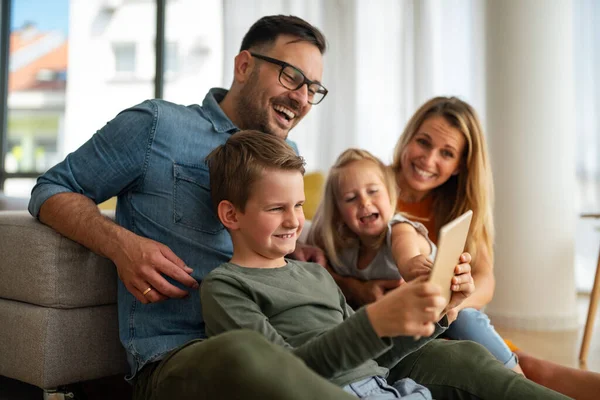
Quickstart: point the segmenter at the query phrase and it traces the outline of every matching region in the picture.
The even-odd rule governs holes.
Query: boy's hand
[[[468,297],[475,291],[475,285],[471,273],[471,265],[470,267],[471,257],[469,253],[465,252],[460,257],[460,264],[455,267],[455,275],[452,279],[451,291],[453,292],[449,303],[445,309],[446,311],[457,307]]]
[[[429,276],[433,265],[432,261],[424,255],[420,254],[408,260],[404,266],[400,271],[403,278],[408,282],[420,276]]]
[[[376,333],[381,337],[410,336],[430,336],[435,330],[434,324],[437,320],[440,311],[444,306],[445,300],[440,294],[440,289],[435,285],[426,281],[426,277],[420,277],[409,283],[404,284],[388,293],[376,302],[366,306],[366,311],[370,321]]]
[[[450,324],[456,320],[458,315],[459,310],[458,307],[454,307],[456,308],[449,309],[445,314],[447,318],[448,324]]]

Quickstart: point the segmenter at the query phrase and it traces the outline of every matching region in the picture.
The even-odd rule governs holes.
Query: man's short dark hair
[[[252,25],[244,37],[241,45],[240,52],[242,51],[261,46],[270,45],[274,43],[280,35],[289,35],[297,37],[299,41],[304,41],[314,44],[323,55],[327,46],[325,37],[318,29],[309,23],[302,19],[294,16],[275,15],[273,16],[266,16],[260,19]]]
[[[279,137],[258,131],[251,130],[237,132],[229,138],[226,143],[215,148],[206,158],[209,169],[210,177],[211,197],[215,211],[217,211],[219,203],[225,199],[230,202],[243,213],[246,204],[250,196],[254,183],[260,179],[265,171],[272,170],[297,171],[304,175],[305,169],[305,160],[296,154],[292,147]]]

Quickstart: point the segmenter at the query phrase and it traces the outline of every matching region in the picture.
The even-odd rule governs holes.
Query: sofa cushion
[[[19,380],[46,389],[81,381],[130,372],[124,351],[118,336],[117,305],[107,305],[70,309],[62,309],[43,307],[11,300],[0,299],[0,375]]]
[[[26,211],[1,211],[0,216],[0,253],[3,257],[0,261],[0,298],[15,300],[55,308],[73,308],[116,303],[117,294],[117,275],[115,265],[109,260],[95,254],[84,247],[68,239],[36,220]],[[115,213],[105,212],[110,218]]]

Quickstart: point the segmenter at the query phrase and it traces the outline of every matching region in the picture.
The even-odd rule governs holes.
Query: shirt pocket
[[[174,222],[192,229],[203,232],[212,234],[216,234],[220,232],[224,229],[213,209],[209,183],[209,172],[206,167],[187,165],[177,163],[173,163],[174,177],[173,202],[174,218]]]

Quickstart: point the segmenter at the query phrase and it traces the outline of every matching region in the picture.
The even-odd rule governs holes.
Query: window
[[[576,170],[577,174],[576,209],[579,214],[596,214],[600,211],[600,84],[598,72],[600,68],[600,27],[597,22],[600,15],[600,3],[592,0],[579,0],[574,3],[574,25],[575,111],[575,125],[573,135],[576,153]],[[582,292],[588,292],[592,289],[598,254],[598,242],[600,238],[600,220],[593,218],[578,218],[576,227],[575,240],[576,286]]]
[[[8,66],[6,130],[2,137],[4,148],[2,172],[4,190],[7,195],[26,196],[35,182],[35,176],[47,169],[58,161],[58,146],[64,135],[67,59],[68,61],[68,25],[66,15],[68,15],[68,0],[56,1],[50,6],[43,1],[31,8],[30,2],[21,0],[13,0],[11,4],[11,17],[8,41]]]
[[[8,70],[8,79],[1,83],[0,101],[8,106],[6,114],[0,116],[0,152],[0,190],[10,196],[28,197],[37,177],[81,145],[118,112],[154,96],[154,64],[152,43],[155,39],[157,22],[157,2],[153,0],[119,2],[102,0],[87,0],[83,2],[64,0],[13,0],[2,2],[4,8],[8,3],[7,13],[2,7],[2,45],[0,51],[6,58],[0,66],[0,70]],[[136,23],[136,29],[130,29],[133,19]]]
[[[135,73],[136,65],[136,47],[135,43],[117,43],[113,45],[113,49],[115,60],[115,72],[118,76],[118,74],[131,74]]]
[[[0,4],[1,27],[0,36],[0,70],[9,71],[7,80],[0,76],[0,102],[8,105],[6,114],[0,107],[0,191],[11,196],[28,196],[38,176],[76,149],[119,112],[146,99],[162,95],[163,80],[156,76],[156,57],[155,46],[160,17],[166,19],[160,43],[164,43],[165,98],[180,103],[200,103],[208,88],[221,85],[223,65],[223,0],[168,0],[164,3],[153,0],[120,1],[106,0],[73,1],[69,0],[3,0]],[[131,21],[135,21],[135,29],[131,28]]]

